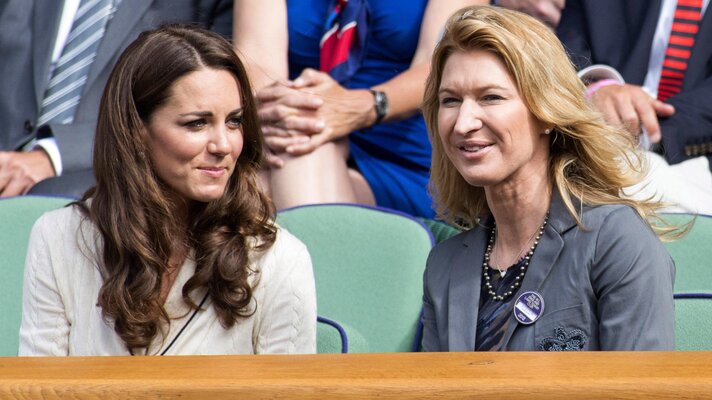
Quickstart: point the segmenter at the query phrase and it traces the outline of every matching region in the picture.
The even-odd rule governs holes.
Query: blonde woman
[[[545,25],[522,13],[484,6],[463,9],[452,16],[434,53],[424,99],[424,114],[433,146],[431,187],[440,216],[473,228],[438,245],[430,255],[424,278],[424,346],[425,351],[570,350],[670,350],[674,347],[673,262],[646,219],[653,217],[658,204],[621,198],[621,189],[639,182],[645,169],[628,134],[606,124],[584,99],[584,88],[558,39]]]

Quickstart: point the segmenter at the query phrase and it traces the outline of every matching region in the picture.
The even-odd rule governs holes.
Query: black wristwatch
[[[380,91],[369,89],[372,94],[373,94],[374,98],[374,107],[376,114],[376,120],[374,125],[380,123],[387,114],[389,108],[388,99],[386,95],[383,91]]]

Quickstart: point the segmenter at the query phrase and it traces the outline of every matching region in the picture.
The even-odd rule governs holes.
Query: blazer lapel
[[[97,52],[95,60],[90,69],[85,88],[85,92],[95,81],[104,68],[106,68],[112,59],[118,54],[129,33],[134,31],[134,27],[149,8],[154,0],[122,0],[112,18],[109,22],[105,33]]]
[[[564,246],[562,235],[577,224],[566,208],[558,192],[555,187],[552,197],[552,201],[549,212],[549,218],[543,235],[534,253],[520,289],[515,295],[515,300],[522,293],[529,291],[541,293],[541,286],[546,280],[557,261],[560,254]],[[509,342],[514,332],[520,325],[518,322],[510,323],[503,337],[504,349],[508,348]],[[546,308],[546,300],[544,297],[544,303]]]
[[[708,76],[707,72],[708,62],[712,56],[712,10],[709,6],[703,15],[691,54],[683,83],[683,90],[688,90],[693,88],[700,84]]]
[[[44,96],[45,88],[48,81],[52,55],[62,14],[63,2],[54,0],[34,0],[32,37],[33,55],[33,75],[36,101],[39,113]]]
[[[476,324],[478,315],[481,279],[483,257],[487,238],[487,229],[475,228],[469,232],[463,240],[462,244],[465,248],[454,260],[449,284],[448,313],[448,343],[449,351],[473,351],[475,347],[476,331]]]
[[[623,31],[619,33],[623,39],[631,42],[629,50],[621,55],[621,67],[619,72],[624,76],[628,82],[643,85],[648,68],[650,53],[661,7],[662,0],[639,0],[637,1],[628,1],[620,2],[619,6],[624,9],[624,22],[622,26]],[[611,42],[612,46],[620,46],[618,43]],[[635,24],[635,28],[631,27]],[[616,0],[617,3],[621,0]]]

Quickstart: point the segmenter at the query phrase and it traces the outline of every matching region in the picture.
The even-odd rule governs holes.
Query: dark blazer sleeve
[[[707,156],[712,169],[712,100],[712,75],[690,90],[685,90],[679,94],[672,97],[666,101],[675,107],[675,113],[672,117],[660,120],[664,155],[668,162],[672,164],[678,163],[694,157]]]
[[[591,274],[593,288],[598,299],[597,314],[599,321],[599,332],[600,350],[674,350],[674,312],[673,289],[675,268],[672,259],[660,241],[650,228],[631,208],[621,207],[611,212],[604,220],[598,234]]]

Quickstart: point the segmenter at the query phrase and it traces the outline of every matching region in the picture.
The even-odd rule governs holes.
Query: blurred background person
[[[629,134],[605,123],[584,98],[584,88],[558,39],[551,30],[531,17],[518,12],[485,6],[459,10],[450,20],[435,51],[425,93],[424,112],[433,143],[432,188],[440,216],[451,222],[464,224],[471,229],[436,246],[430,254],[424,277],[423,349],[427,351],[636,350],[672,350],[674,345],[673,261],[646,219],[654,218],[658,203],[623,198],[620,191],[642,179],[645,165]],[[670,230],[656,228],[661,235]]]
[[[641,198],[651,196],[680,205],[684,210],[712,214],[712,104],[709,100],[712,92],[712,17],[706,13],[710,0],[567,0],[557,32],[588,87],[587,94],[596,109],[602,113],[607,121],[625,128],[647,148],[651,146],[653,151],[646,154],[651,165],[651,171],[644,184],[635,188]]]
[[[24,194],[40,181],[54,177],[35,188],[35,193],[64,195],[78,197],[95,182],[91,170],[92,150],[100,98],[109,74],[119,55],[141,32],[167,22],[195,23],[218,31],[228,38],[231,33],[232,3],[228,0],[7,0],[0,3],[0,92],[6,94],[0,97],[0,197]]]
[[[377,1],[355,0],[262,0],[258,1],[236,0],[234,7],[234,45],[247,61],[260,104],[260,114],[269,151],[267,158],[270,169],[263,176],[278,209],[308,203],[347,202],[385,206],[419,216],[433,217],[432,201],[427,192],[431,148],[419,107],[429,66],[429,59],[447,17],[463,5],[488,2],[484,0],[385,0]]]
[[[273,206],[260,189],[257,174],[261,164],[263,140],[260,133],[256,107],[245,68],[226,39],[196,27],[172,25],[143,33],[121,56],[111,74],[100,105],[94,161],[97,184],[76,204],[45,214],[35,223],[28,248],[23,295],[23,310],[19,355],[79,355],[313,353],[316,349],[316,297],[311,262],[304,244],[274,224]]]

